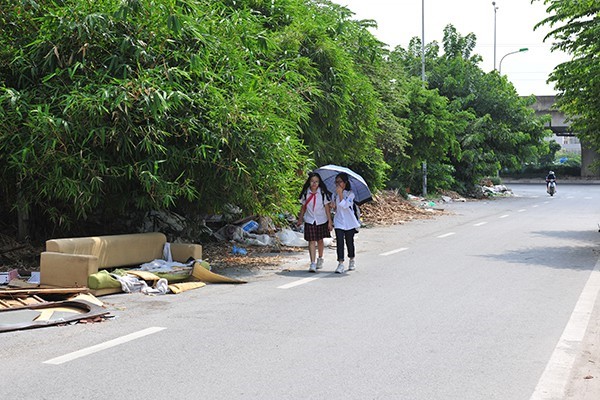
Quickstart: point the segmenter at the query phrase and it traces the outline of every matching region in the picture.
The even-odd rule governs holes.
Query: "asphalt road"
[[[12,332],[0,335],[0,399],[275,399],[341,399],[474,400],[551,399],[567,390],[576,353],[581,350],[579,332],[585,329],[600,286],[596,284],[599,264],[600,185],[560,185],[556,197],[547,196],[542,185],[511,185],[517,196],[489,201],[447,204],[453,215],[386,228],[364,229],[357,235],[357,271],[335,275],[335,252],[328,249],[323,272],[308,274],[307,253],[291,259],[282,272],[253,277],[247,285],[214,285],[177,295],[151,297],[138,294],[103,297],[115,319],[103,323]]]

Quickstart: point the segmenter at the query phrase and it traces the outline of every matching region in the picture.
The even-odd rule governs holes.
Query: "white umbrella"
[[[355,203],[359,205],[372,200],[372,195],[368,186],[364,179],[360,175],[348,168],[331,164],[320,167],[312,172],[314,172],[319,174],[329,191],[335,194],[336,190],[335,178],[339,173],[343,172],[347,174],[349,179],[351,189],[355,196]]]

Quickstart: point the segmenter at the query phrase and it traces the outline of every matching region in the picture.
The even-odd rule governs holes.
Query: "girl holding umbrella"
[[[354,204],[355,196],[351,188],[348,173],[342,172],[335,176],[336,191],[333,197],[333,207],[335,211],[334,223],[336,238],[336,245],[338,264],[335,273],[340,274],[344,272],[344,242],[347,248],[349,261],[348,270],[355,270],[355,255],[354,236],[360,226],[360,224],[354,212]]]

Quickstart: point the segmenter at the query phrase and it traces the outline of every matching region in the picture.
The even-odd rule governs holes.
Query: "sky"
[[[542,1],[535,1],[532,5],[530,0],[495,0],[495,7],[490,0],[332,0],[336,3],[346,7],[355,13],[353,20],[371,19],[377,22],[378,28],[371,31],[377,38],[392,48],[399,45],[406,49],[411,38],[415,36],[422,38],[422,2],[425,6],[424,23],[426,44],[436,39],[442,48],[443,29],[448,24],[452,24],[463,37],[472,32],[477,36],[477,46],[473,52],[482,56],[483,60],[479,65],[483,71],[488,72],[494,70],[494,30],[496,37],[496,68],[512,82],[519,95],[551,95],[557,93],[552,85],[545,82],[556,65],[569,60],[569,56],[564,53],[550,52],[551,39],[544,42],[544,37],[550,29],[546,26],[534,30],[534,26],[546,17],[545,7]],[[522,48],[528,48],[528,51],[504,56]]]

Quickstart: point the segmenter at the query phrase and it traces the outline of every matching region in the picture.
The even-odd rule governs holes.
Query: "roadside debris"
[[[262,269],[277,268],[281,262],[280,254],[301,251],[307,244],[302,233],[294,229],[296,220],[294,215],[279,216],[281,220],[287,221],[289,225],[277,229],[270,218],[253,215],[241,219],[241,210],[231,205],[227,215],[207,217],[193,227],[193,232],[201,231],[213,238],[212,242],[203,244],[203,264],[196,262],[178,279],[172,275],[166,276],[159,270],[132,269],[119,272],[115,268],[98,272],[99,285],[106,285],[105,280],[113,280],[116,291],[122,291],[125,279],[125,286],[150,294],[178,293],[203,287],[208,283],[245,283],[246,281],[226,276],[227,269],[233,267],[244,269]],[[37,265],[26,268],[7,268],[1,264],[4,259],[0,263],[0,279],[5,280],[6,290],[0,290],[0,307],[6,320],[17,314],[11,314],[16,308],[26,310],[16,321],[0,322],[1,331],[32,328],[69,323],[98,322],[110,317],[101,304],[93,307],[86,304],[73,303],[72,297],[89,293],[89,288],[49,288],[40,286]],[[372,202],[362,205],[362,221],[365,226],[397,224],[414,219],[431,218],[433,213],[441,213],[434,201],[417,198],[406,200],[396,192],[384,191],[375,196]],[[192,232],[191,223],[180,215],[169,212],[154,212],[148,214],[144,227],[166,232],[179,241],[195,242],[193,238],[186,236]],[[7,249],[3,255],[25,249],[16,242],[4,243],[0,242],[1,248]],[[47,318],[53,306],[71,307],[70,314],[52,313],[53,317]],[[39,252],[33,259],[39,264],[39,253],[45,249],[35,249]],[[421,207],[423,202],[429,202],[426,208]],[[332,238],[325,245],[332,245]],[[454,201],[459,201],[449,196]]]
[[[239,247],[238,247],[234,245],[231,253],[235,255],[247,255],[247,250],[243,248]]]
[[[408,201],[394,191],[383,191],[373,197],[373,201],[365,204],[361,207],[363,224],[367,226],[374,225],[389,225],[402,224],[415,219],[423,219],[432,218],[432,213],[424,209],[421,205],[425,200],[424,198],[409,195]]]
[[[512,190],[508,188],[504,185],[494,185],[490,186],[481,186],[482,193],[484,197],[503,196],[512,196],[513,194]]]
[[[68,300],[48,302],[38,299],[38,304],[24,304],[20,306],[0,308],[0,333],[3,332],[67,324],[84,320],[86,323],[100,321],[110,312],[88,298],[76,298]]]

